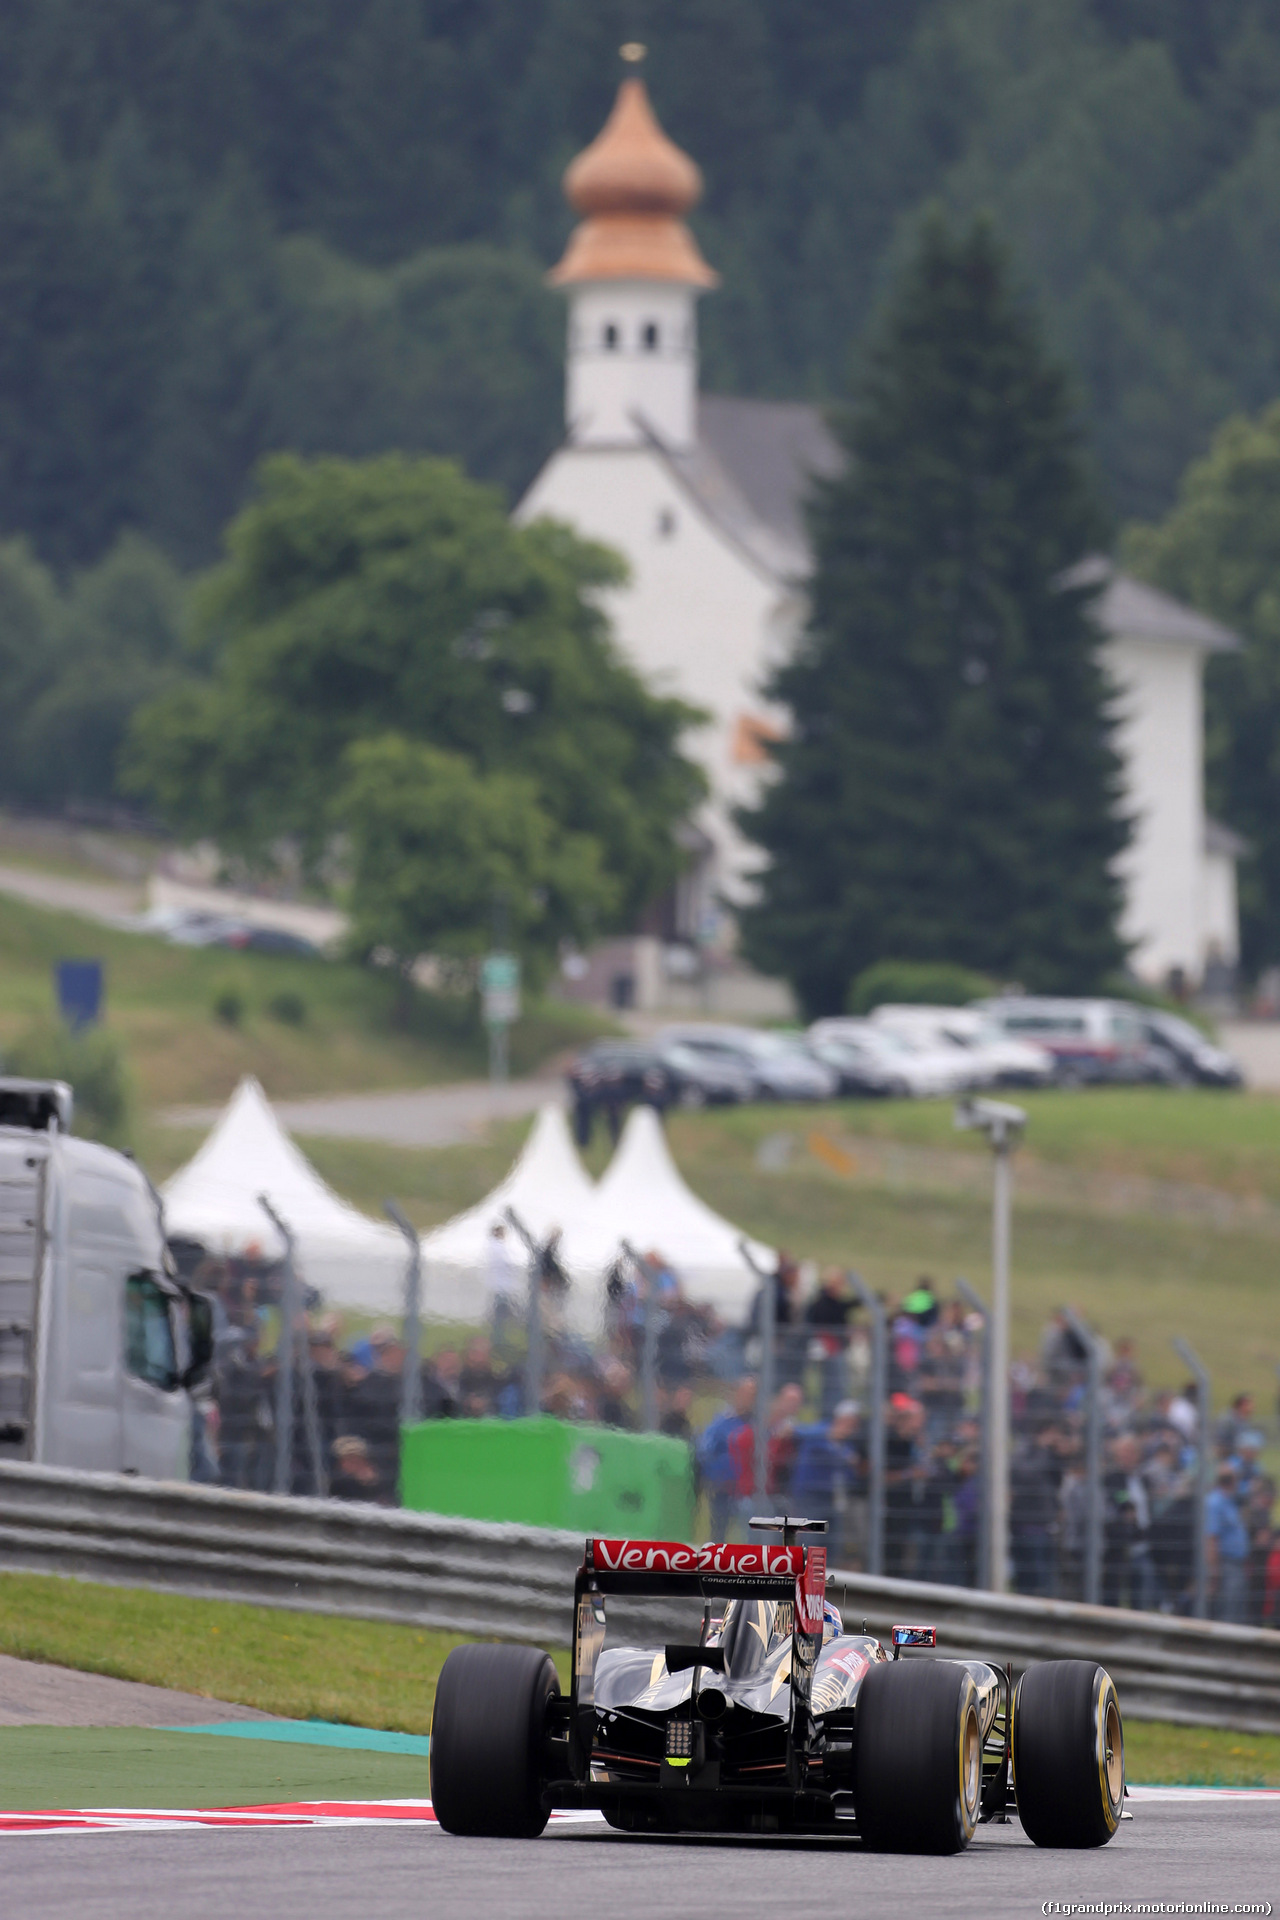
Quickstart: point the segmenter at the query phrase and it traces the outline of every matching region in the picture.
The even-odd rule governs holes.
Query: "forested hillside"
[[[623,38],[647,41],[649,85],[666,126],[703,164],[709,191],[695,224],[725,284],[704,306],[705,383],[730,392],[824,396],[837,392],[918,209],[932,197],[990,209],[1081,383],[1112,508],[1121,516],[1160,514],[1216,422],[1280,393],[1280,0],[360,0],[0,0],[0,535],[23,531],[55,566],[94,562],[126,525],[150,531],[184,567],[208,559],[257,453],[279,446],[360,454],[388,445],[455,453],[476,475],[520,487],[558,431],[561,312],[539,281],[569,226],[558,175],[608,111]]]

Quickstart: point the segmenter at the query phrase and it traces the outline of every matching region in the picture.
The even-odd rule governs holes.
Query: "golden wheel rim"
[[[976,1709],[972,1702],[965,1716],[961,1743],[961,1780],[966,1824],[970,1829],[976,1824],[981,1792],[982,1746]]]
[[[1121,1804],[1123,1793],[1123,1739],[1118,1705],[1114,1693],[1110,1693],[1106,1701],[1104,1735],[1104,1767],[1105,1783],[1111,1805],[1114,1809]]]

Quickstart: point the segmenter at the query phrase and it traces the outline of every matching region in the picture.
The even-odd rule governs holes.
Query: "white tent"
[[[696,1196],[684,1182],[670,1154],[660,1120],[651,1107],[638,1106],[631,1112],[615,1155],[595,1190],[590,1211],[566,1229],[564,1254],[574,1273],[603,1273],[615,1259],[624,1238],[640,1253],[657,1250],[679,1274],[687,1298],[713,1306],[728,1321],[743,1319],[759,1284],[739,1249],[744,1235]],[[776,1259],[771,1248],[748,1241],[754,1260],[771,1269]]]
[[[434,1317],[481,1323],[487,1316],[490,1304],[486,1273],[493,1225],[502,1222],[509,1207],[535,1239],[543,1243],[557,1227],[568,1237],[591,1208],[594,1190],[572,1143],[563,1111],[555,1105],[543,1106],[517,1160],[501,1182],[485,1199],[423,1237],[424,1312]],[[508,1226],[514,1260],[523,1268],[525,1260],[524,1248]]]
[[[280,1237],[257,1198],[264,1193],[296,1238],[298,1274],[334,1305],[396,1316],[402,1312],[408,1250],[398,1230],[368,1218],[334,1194],[283,1130],[256,1079],[245,1078],[193,1159],[167,1182],[163,1191],[167,1229],[173,1236],[197,1240],[215,1254],[242,1253],[255,1246],[271,1259],[284,1253]]]

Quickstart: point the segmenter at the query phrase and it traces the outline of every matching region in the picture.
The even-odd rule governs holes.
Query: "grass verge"
[[[417,992],[404,1009],[394,976],[354,964],[265,953],[175,947],[156,937],[127,933],[0,896],[0,1048],[53,1013],[52,968],[62,958],[94,956],[105,963],[107,1028],[118,1037],[144,1108],[222,1101],[246,1072],[258,1075],[272,1098],[420,1085],[485,1075],[488,1043],[469,1000]],[[597,1014],[562,1003],[533,1001],[511,1035],[512,1070],[522,1072],[608,1026]],[[284,1003],[301,1019],[287,1020],[272,1012]]]
[[[0,1727],[0,1809],[17,1810],[84,1808],[215,1808],[322,1800],[409,1799],[430,1797],[428,1764],[424,1757],[296,1746],[207,1735],[126,1728]]]
[[[447,1653],[470,1636],[117,1587],[50,1575],[0,1574],[0,1653],[160,1686],[250,1706],[280,1716],[361,1725],[419,1734],[428,1732],[436,1680]],[[559,1663],[567,1684],[566,1654]]]
[[[1239,1733],[1230,1730],[1184,1727],[1163,1723],[1130,1721],[1125,1724],[1126,1773],[1130,1783],[1246,1787],[1280,1787],[1280,1737]]]
[[[43,1575],[0,1574],[0,1649],[3,1653],[208,1696],[292,1718],[311,1718],[417,1733],[428,1732],[436,1678],[447,1652],[467,1637],[396,1626],[119,1588]],[[421,1767],[413,1758],[276,1746],[215,1736],[146,1734],[144,1730],[98,1730],[87,1748],[80,1729],[0,1729],[0,1805],[126,1804],[135,1787],[130,1753],[147,1755],[142,1771],[151,1779],[155,1755],[172,1754],[178,1773],[160,1770],[163,1804],[228,1804],[253,1798],[336,1797],[348,1792],[414,1795],[426,1788],[397,1783]],[[1131,1721],[1126,1727],[1127,1770],[1134,1783],[1280,1786],[1280,1737]],[[568,1685],[568,1653],[555,1653],[562,1685]],[[111,1770],[111,1791],[104,1790],[101,1767]],[[117,1749],[125,1771],[115,1773]]]

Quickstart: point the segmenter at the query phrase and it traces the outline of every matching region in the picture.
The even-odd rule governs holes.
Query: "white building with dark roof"
[[[697,301],[718,282],[683,220],[701,191],[697,167],[661,132],[640,79],[625,80],[607,124],[565,173],[565,193],[582,218],[550,280],[568,296],[566,438],[517,507],[518,520],[553,517],[624,554],[630,582],[608,594],[606,604],[620,647],[655,690],[677,694],[710,716],[688,743],[708,775],[711,797],[697,822],[695,860],[662,933],[669,939],[724,943],[732,934],[717,905],[743,899],[760,858],[731,824],[734,808],[754,798],[768,764],[764,743],[787,723],[762,695],[770,671],[791,650],[803,622],[811,561],[802,508],[813,479],[837,472],[842,456],[818,408],[698,394]],[[1234,838],[1204,814],[1202,676],[1208,654],[1238,644],[1224,629],[1098,561],[1103,658],[1117,690],[1118,733],[1135,836],[1121,863],[1126,891],[1124,927],[1140,974],[1161,981],[1176,969],[1194,983],[1214,958],[1231,965],[1237,957]],[[634,968],[640,1003],[661,992],[653,954]]]

